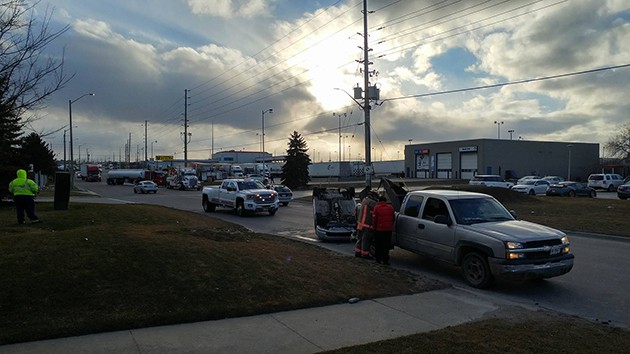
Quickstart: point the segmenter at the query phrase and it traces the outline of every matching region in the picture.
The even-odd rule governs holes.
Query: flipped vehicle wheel
[[[482,289],[487,287],[493,282],[493,277],[490,271],[489,266],[485,257],[479,253],[475,252],[469,252],[464,258],[462,264],[462,269],[463,275],[467,283],[473,287]]]

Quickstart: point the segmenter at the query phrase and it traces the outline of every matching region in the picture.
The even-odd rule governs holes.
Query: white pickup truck
[[[234,209],[239,216],[243,216],[250,212],[267,212],[271,215],[275,214],[279,207],[278,195],[276,191],[267,189],[258,181],[245,179],[225,179],[219,187],[204,187],[202,193],[202,204],[204,211],[209,212],[215,211],[216,207],[225,207]]]

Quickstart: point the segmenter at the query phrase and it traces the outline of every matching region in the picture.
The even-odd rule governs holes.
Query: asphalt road
[[[392,266],[462,287],[483,295],[503,298],[530,306],[550,309],[630,329],[630,273],[630,258],[626,257],[626,251],[630,249],[630,240],[624,238],[604,237],[569,233],[572,250],[576,257],[574,268],[570,273],[559,277],[535,282],[516,282],[498,281],[490,290],[477,290],[465,284],[457,268],[431,260],[397,248],[391,252]],[[156,204],[194,212],[236,223],[255,231],[284,236],[318,244],[323,247],[347,254],[352,254],[354,245],[350,243],[322,243],[316,239],[313,226],[313,216],[311,203],[304,201],[296,201],[281,209],[273,216],[263,213],[241,218],[226,209],[218,209],[213,213],[204,213],[201,206],[201,195],[199,191],[180,191],[161,188],[157,194],[134,194],[131,185],[111,186],[102,183],[91,183],[77,182],[77,184],[102,196],[121,202]],[[616,197],[616,193],[600,192],[597,197]],[[297,192],[297,196],[310,194],[310,192]]]

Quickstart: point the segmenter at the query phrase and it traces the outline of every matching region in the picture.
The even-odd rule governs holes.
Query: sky
[[[290,0],[42,0],[35,7],[35,17],[41,21],[48,13],[51,31],[68,26],[68,30],[45,49],[48,56],[64,60],[64,71],[75,76],[34,114],[39,118],[27,128],[43,134],[59,159],[63,159],[63,131],[69,124],[69,100],[72,104],[74,157],[96,161],[120,160],[131,133],[131,162],[155,155],[169,155],[184,159],[184,120],[188,121],[188,159],[208,159],[212,152],[229,150],[260,151],[264,142],[265,151],[277,155],[285,155],[290,135],[295,131],[304,136],[313,162],[364,159],[366,154],[363,103],[352,100],[354,87],[363,88],[363,2],[359,0],[294,1]],[[630,123],[630,66],[539,81],[474,90],[465,89],[580,72],[630,64],[630,1],[618,0],[368,0],[369,84],[380,89],[380,100],[371,102],[370,116],[372,161],[403,159],[405,144],[488,138],[598,143],[603,145],[622,125]]]

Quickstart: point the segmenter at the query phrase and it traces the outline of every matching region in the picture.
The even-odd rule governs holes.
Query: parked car
[[[157,193],[158,189],[158,187],[156,183],[152,181],[144,180],[146,181],[140,181],[136,184],[134,186],[134,193],[140,193],[144,194],[149,193]]]
[[[267,185],[269,184],[269,180],[267,177],[260,175],[254,174],[250,174],[244,179],[248,179],[257,181],[263,184],[263,185]]]
[[[563,196],[574,197],[581,196],[593,198],[597,195],[594,189],[578,182],[568,181],[564,181],[556,184],[551,184],[548,188],[546,192],[546,196]]]
[[[618,198],[626,200],[624,199],[626,199],[630,198],[630,181],[627,182],[617,187],[617,192]]]
[[[546,180],[551,184],[556,184],[564,181],[566,180],[562,177],[558,176],[546,176],[541,179]]]
[[[625,182],[622,176],[618,174],[591,174],[588,178],[588,186],[593,188],[597,188],[604,189],[610,192],[612,192],[616,190],[618,186],[622,185]]]
[[[481,185],[491,187],[495,187],[510,188],[514,185],[512,182],[508,182],[502,179],[502,177],[498,175],[475,175],[469,182],[470,185]]]
[[[537,179],[528,179],[512,187],[512,190],[519,192],[528,194],[530,195],[545,194],[550,184],[547,180]]]
[[[288,206],[289,202],[293,200],[293,194],[290,188],[287,187],[283,185],[271,185],[270,188],[271,189],[275,190],[278,194],[278,199],[280,203],[284,206]]]
[[[534,175],[528,175],[530,176],[525,176],[521,178],[518,179],[516,183],[517,185],[522,184],[525,180],[529,180],[533,179],[537,180],[542,178],[542,177]]]

